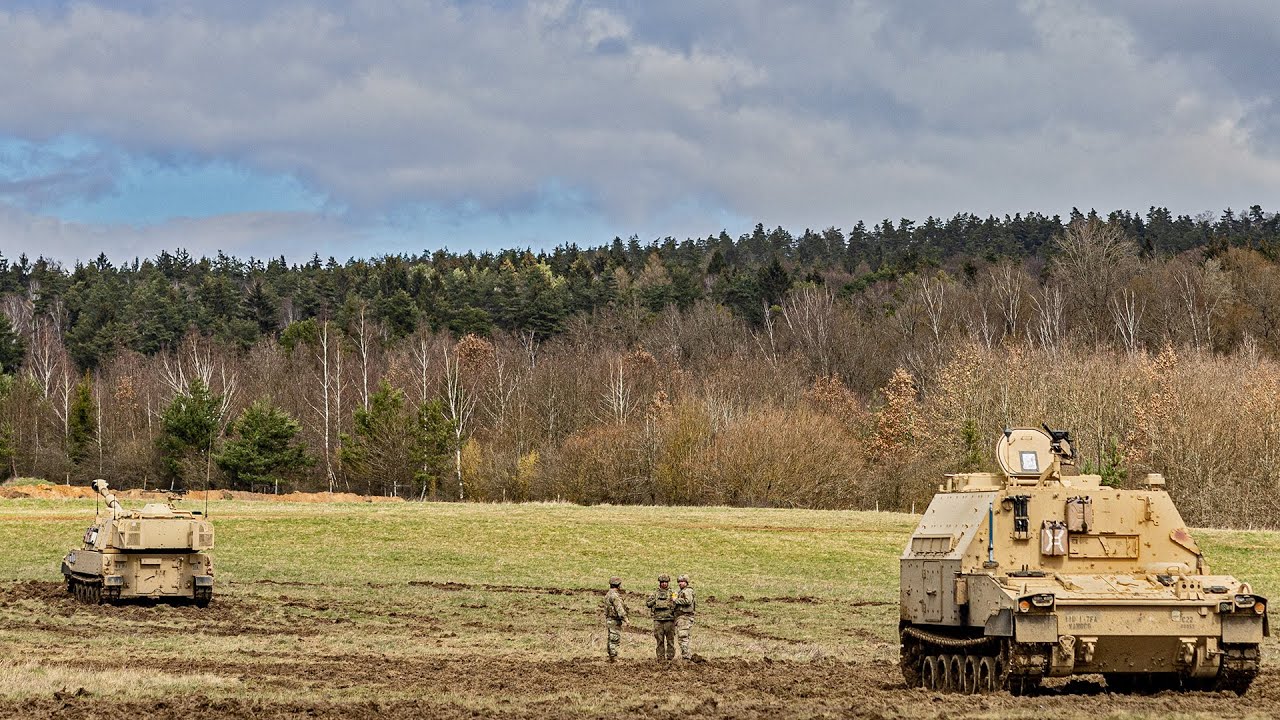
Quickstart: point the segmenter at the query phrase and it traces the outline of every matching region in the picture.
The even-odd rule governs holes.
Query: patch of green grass
[[[598,606],[610,574],[622,576],[633,621],[624,634],[623,657],[634,661],[651,657],[653,643],[643,601],[660,572],[691,574],[702,605],[695,634],[696,651],[716,658],[805,662],[827,659],[877,668],[891,685],[897,657],[898,558],[917,520],[913,515],[859,512],[720,508],[586,507],[556,504],[502,505],[420,503],[334,504],[216,501],[208,505],[216,530],[214,605],[209,609],[157,607],[86,608],[58,592],[58,563],[95,517],[93,500],[0,500],[0,593],[21,581],[45,581],[41,595],[0,602],[0,663],[15,668],[0,680],[0,698],[41,694],[73,675],[67,668],[85,668],[91,692],[152,697],[191,680],[208,694],[281,700],[294,698],[375,699],[420,693],[412,684],[383,683],[378,675],[347,680],[351,663],[385,662],[390,669],[415,667],[434,658],[509,658],[556,663],[602,656],[605,637]],[[1280,598],[1280,567],[1271,560],[1280,549],[1280,532],[1203,530],[1196,533],[1214,572],[1246,578],[1262,594]],[[500,707],[508,698],[480,691],[466,701],[478,707]],[[110,668],[127,662],[134,683],[110,684]],[[1268,642],[1265,661],[1273,662],[1275,645]]]

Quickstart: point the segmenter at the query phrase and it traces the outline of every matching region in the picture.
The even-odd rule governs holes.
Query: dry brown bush
[[[682,403],[676,406],[655,402],[652,408],[654,443],[653,473],[654,493],[659,502],[675,504],[694,504],[703,502],[694,471],[698,455],[711,440],[713,433],[711,420],[703,411],[702,407],[691,403]]]
[[[356,489],[337,452],[370,383],[384,378],[416,405],[448,394],[446,358],[454,358],[465,425],[459,436],[467,499],[645,503],[715,503],[920,508],[945,472],[990,468],[994,442],[1005,427],[1045,423],[1072,431],[1083,461],[1130,485],[1149,472],[1162,472],[1189,522],[1232,526],[1280,526],[1280,310],[1280,266],[1254,250],[1234,249],[1208,257],[1198,251],[1163,260],[1137,259],[1126,241],[1084,224],[1072,227],[1049,266],[1007,261],[871,283],[848,296],[831,295],[840,282],[798,286],[766,321],[756,326],[709,300],[655,312],[631,300],[567,320],[565,332],[550,338],[510,334],[456,339],[423,329],[407,339],[380,338],[366,359],[339,328],[287,350],[270,339],[239,352],[208,338],[189,338],[178,351],[148,357],[127,351],[104,359],[96,377],[103,453],[77,468],[67,461],[64,398],[26,369],[0,401],[0,432],[8,432],[15,451],[4,472],[60,480],[104,474],[121,488],[155,483],[157,420],[173,394],[165,370],[200,360],[234,389],[228,416],[267,393],[304,425],[300,438],[322,462],[296,484],[299,490]],[[661,277],[654,269],[617,275],[622,296]],[[63,357],[57,338],[47,338],[50,359]]]
[[[548,464],[535,476],[534,495],[541,499],[567,500],[587,504],[612,503],[643,503],[650,500],[644,496],[642,478],[636,471],[642,463],[638,429],[633,425],[596,425],[572,434],[550,455]]]
[[[1158,354],[1106,352],[1058,352],[1013,349],[978,351],[979,373],[960,373],[964,380],[944,379],[937,384],[951,389],[926,395],[921,411],[933,457],[946,457],[948,447],[960,444],[958,419],[972,419],[987,458],[1003,427],[1048,424],[1072,430],[1082,461],[1096,468],[1108,463],[1107,451],[1113,444],[1124,460],[1122,468],[1131,486],[1148,472],[1162,472],[1187,521],[1199,525],[1273,526],[1280,522],[1275,467],[1280,451],[1275,431],[1280,428],[1280,366],[1274,361],[1240,354],[1228,357],[1167,349]]]
[[[748,414],[721,430],[703,450],[691,456],[688,472],[694,478],[704,502],[716,504],[754,506],[798,506],[827,508],[867,506],[863,498],[868,471],[857,443],[834,417],[802,407],[790,410],[768,409]]]

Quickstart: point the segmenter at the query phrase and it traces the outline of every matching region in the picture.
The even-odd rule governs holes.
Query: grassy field
[[[1046,701],[1056,716],[1271,716],[1280,701],[1280,685],[1267,669],[1244,703],[1220,696],[1116,699],[1090,692],[1035,698],[954,698],[901,689],[896,669],[897,558],[916,520],[909,515],[798,510],[445,504],[295,504],[220,501],[208,508],[217,528],[215,601],[206,611],[183,606],[94,607],[78,604],[61,590],[58,562],[94,517],[93,501],[0,500],[0,712],[22,717],[91,707],[97,717],[213,711],[214,716],[410,716],[685,715],[698,702],[699,716],[824,715],[1042,717]],[[669,670],[651,662],[653,644],[641,599],[660,572],[689,572],[702,601],[694,648],[711,662]],[[1196,533],[1215,571],[1246,577],[1263,594],[1280,598],[1280,533],[1205,530]],[[604,666],[599,601],[611,573],[621,575],[635,620],[624,637],[623,664]],[[1278,647],[1270,642],[1264,662],[1274,666]]]

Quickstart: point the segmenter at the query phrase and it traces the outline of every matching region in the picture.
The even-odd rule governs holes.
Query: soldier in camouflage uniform
[[[676,593],[669,588],[670,576],[664,573],[658,576],[659,586],[655,592],[649,595],[646,601],[646,607],[651,609],[654,620],[654,633],[657,644],[657,659],[661,661],[669,661],[674,659],[675,649],[675,601]]]
[[[607,592],[604,600],[607,631],[607,658],[609,662],[616,662],[621,636],[621,629],[627,618],[627,610],[621,596],[621,579],[616,576],[609,578],[610,588]]]
[[[690,585],[688,575],[682,573],[677,579],[678,589],[674,603],[675,628],[682,660],[689,661],[693,659],[690,647],[691,635],[691,629],[694,623],[694,618],[696,610],[696,601],[694,591]]]

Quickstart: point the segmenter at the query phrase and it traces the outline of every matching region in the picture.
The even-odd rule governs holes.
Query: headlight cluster
[[[1053,594],[1049,593],[1040,593],[1035,595],[1021,598],[1018,603],[1018,611],[1023,613],[1028,612],[1034,607],[1039,608],[1049,608],[1053,607],[1055,599]]]
[[[1266,604],[1264,599],[1255,595],[1243,594],[1236,594],[1233,599],[1233,603],[1224,602],[1220,604],[1220,612],[1228,612],[1234,609],[1241,610],[1247,610],[1252,609],[1256,614],[1261,615],[1265,614],[1266,610]]]

